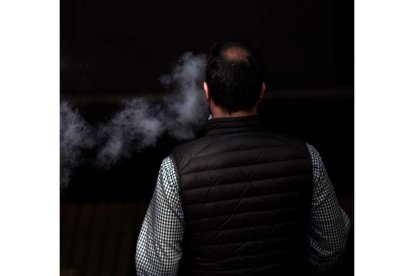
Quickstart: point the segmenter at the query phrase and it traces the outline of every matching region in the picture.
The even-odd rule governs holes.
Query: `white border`
[[[59,275],[59,1],[17,1],[0,1],[0,126],[1,132],[0,137],[0,188],[0,252],[1,256],[0,275]]]
[[[0,1],[0,32],[1,36],[0,53],[0,138],[0,183],[1,187],[0,198],[0,251],[1,257],[0,275],[59,275],[59,158],[59,115],[59,1]],[[414,167],[413,134],[414,119],[413,82],[414,78],[413,1],[356,1],[356,10],[356,174],[355,205],[356,275],[414,275],[414,267],[411,263],[414,249],[413,204]]]
[[[355,212],[356,276],[375,275],[414,275],[414,267],[412,263],[414,244],[414,213],[413,173],[414,169],[413,132],[414,125],[413,102],[414,57],[413,30],[414,22],[412,14],[414,10],[412,1],[356,1],[356,53],[355,57],[356,67],[356,157]]]

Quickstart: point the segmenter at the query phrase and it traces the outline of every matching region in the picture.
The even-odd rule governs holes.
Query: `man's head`
[[[205,92],[214,116],[214,110],[218,110],[222,114],[231,115],[235,113],[246,113],[246,115],[256,112],[257,105],[263,96],[265,90],[265,86],[263,82],[263,63],[260,56],[251,46],[244,42],[236,41],[228,41],[226,42],[220,42],[214,45],[209,54],[206,70],[206,79],[204,85]]]

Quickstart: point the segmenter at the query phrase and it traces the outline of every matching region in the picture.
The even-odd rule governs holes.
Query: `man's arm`
[[[308,238],[309,243],[308,258],[307,260],[313,272],[320,272],[328,270],[337,262],[345,250],[346,246],[346,240],[349,232],[350,224],[349,218],[339,205],[331,182],[327,174],[325,167],[319,154],[313,146],[307,144],[312,159],[313,169],[313,181],[314,185],[312,197],[309,225]]]
[[[163,161],[161,165],[154,193],[143,222],[137,243],[136,252],[136,269],[137,275],[176,275],[178,270],[182,252],[181,246],[184,232],[184,219],[181,202],[179,195],[177,179],[175,173],[174,166],[171,159],[167,157]]]

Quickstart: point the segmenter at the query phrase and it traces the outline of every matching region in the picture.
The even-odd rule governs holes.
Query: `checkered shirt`
[[[180,198],[178,182],[173,163],[168,156],[162,162],[153,196],[144,219],[138,239],[136,250],[136,269],[137,275],[177,275],[182,252],[182,245],[184,230],[184,215]],[[339,205],[332,185],[320,156],[316,149],[312,145],[306,144],[311,156],[313,168],[313,180],[314,184],[309,218],[308,239],[308,249],[307,260],[310,271],[326,271],[335,264],[345,250],[347,237],[349,232],[350,224],[349,218]]]

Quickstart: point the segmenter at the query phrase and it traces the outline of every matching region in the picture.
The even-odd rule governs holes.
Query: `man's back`
[[[266,88],[263,78],[263,63],[259,54],[246,43],[234,41],[217,43],[210,52],[206,67],[206,78],[203,84],[205,95],[213,119],[207,123],[207,131],[204,137],[177,148],[162,162],[155,191],[142,226],[137,245],[136,265],[138,275],[175,275],[179,272],[186,275],[305,275],[304,271],[324,271],[330,268],[344,252],[349,225],[349,220],[338,204],[333,188],[318,152],[308,144],[262,132],[257,114],[257,107],[263,98]]]
[[[304,266],[306,251],[306,226],[311,199],[312,186],[312,165],[305,143],[290,140],[262,131],[258,116],[213,119],[207,123],[205,136],[173,150],[171,157],[176,165],[185,222],[185,230],[181,271],[191,275],[221,275],[225,274],[250,275],[264,274],[269,275],[293,275]]]

